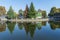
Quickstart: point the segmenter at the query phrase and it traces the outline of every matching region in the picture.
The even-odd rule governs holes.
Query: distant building
[[[0,20],[4,21],[2,20],[7,20],[6,15],[1,15],[0,18]]]
[[[42,18],[42,14],[41,10],[38,10],[37,15],[36,13],[36,18]]]
[[[49,14],[48,14],[50,22],[52,19],[53,21],[53,15]]]
[[[56,21],[60,21],[60,13],[54,13],[54,15],[49,15],[51,14],[48,15],[50,20]]]
[[[60,21],[60,13],[54,13],[53,18],[55,21]]]

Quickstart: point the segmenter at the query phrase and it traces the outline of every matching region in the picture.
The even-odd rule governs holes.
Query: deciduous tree
[[[0,15],[5,15],[6,14],[6,10],[4,6],[0,6]]]

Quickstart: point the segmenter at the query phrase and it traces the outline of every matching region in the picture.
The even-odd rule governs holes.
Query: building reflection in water
[[[42,22],[36,22],[36,27],[40,30],[42,26],[46,26],[46,22],[44,21]]]
[[[60,28],[60,22],[56,22],[50,21],[52,22],[49,22],[51,29],[54,30],[57,28]]]

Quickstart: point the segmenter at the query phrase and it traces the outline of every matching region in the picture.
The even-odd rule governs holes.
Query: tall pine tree
[[[24,17],[26,18],[30,18],[28,17],[29,9],[27,4],[24,12]]]
[[[8,12],[7,11],[8,18],[14,18],[14,9],[13,11],[12,6],[10,6],[10,8]]]
[[[35,18],[36,16],[36,14],[34,6],[32,2],[31,1],[30,9],[29,7],[29,12],[28,16],[31,18]]]

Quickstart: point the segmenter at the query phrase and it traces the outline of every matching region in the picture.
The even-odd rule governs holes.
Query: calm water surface
[[[7,23],[0,23],[0,40],[60,40],[60,23],[58,22],[35,22],[33,23],[34,22],[30,23],[23,22],[25,23],[18,22],[20,23],[9,22],[5,22]]]

